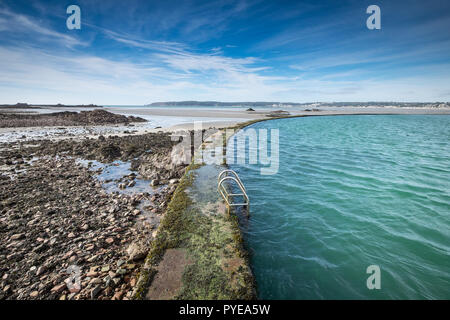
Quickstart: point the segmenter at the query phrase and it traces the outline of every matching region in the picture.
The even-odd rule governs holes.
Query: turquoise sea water
[[[258,285],[259,297],[263,299],[450,299],[450,116],[394,115],[348,116],[310,117],[267,121],[254,124],[252,128],[278,128],[280,132],[280,169],[276,175],[266,176],[259,175],[259,165],[232,165],[245,183],[251,202],[251,217],[244,230],[247,244],[251,254],[251,263]],[[369,290],[366,285],[368,265],[379,265],[381,272],[381,290]]]

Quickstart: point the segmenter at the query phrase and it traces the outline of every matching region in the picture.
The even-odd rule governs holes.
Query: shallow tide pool
[[[89,170],[97,172],[96,177],[101,183],[104,189],[109,193],[116,192],[128,194],[146,193],[153,193],[166,186],[152,187],[150,186],[151,180],[143,179],[138,173],[131,170],[131,162],[125,162],[118,160],[108,163],[104,163],[94,160],[77,159],[77,162],[90,169]],[[135,184],[122,189],[118,186],[122,183],[127,185],[133,180]],[[137,176],[134,179],[123,179],[133,173]]]

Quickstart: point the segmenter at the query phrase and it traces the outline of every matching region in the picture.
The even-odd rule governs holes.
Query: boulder
[[[144,259],[147,253],[147,249],[143,243],[139,242],[134,242],[129,245],[129,246],[126,251],[128,255],[129,260],[131,261],[135,261],[139,260]]]

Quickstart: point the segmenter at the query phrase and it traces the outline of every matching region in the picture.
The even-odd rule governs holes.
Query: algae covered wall
[[[217,191],[217,175],[226,167],[222,165],[200,165],[195,163],[195,157],[193,163],[188,167],[169,204],[167,210],[159,227],[157,235],[152,244],[134,294],[135,299],[256,299],[256,288],[249,264],[248,254],[245,250],[238,219],[235,214],[228,214],[224,202]],[[214,144],[202,147],[214,148]]]

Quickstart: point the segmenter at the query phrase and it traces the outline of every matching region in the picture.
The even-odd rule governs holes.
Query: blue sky
[[[0,0],[0,103],[42,103],[144,104],[157,101],[192,100],[309,102],[318,101],[450,101],[450,0],[407,1],[382,0],[284,1],[132,1],[44,1]],[[68,30],[66,26],[66,8],[73,3],[81,7],[81,30]],[[367,30],[366,25],[366,7],[376,3],[381,9],[381,30]]]

